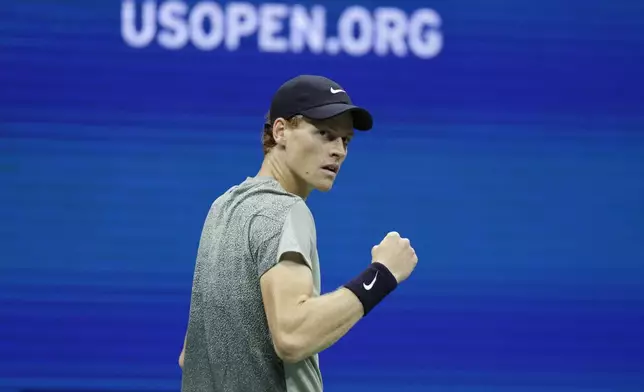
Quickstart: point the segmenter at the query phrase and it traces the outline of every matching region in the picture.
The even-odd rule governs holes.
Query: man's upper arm
[[[297,305],[311,296],[314,290],[311,259],[311,254],[315,241],[315,230],[310,212],[303,202],[298,202],[290,210],[281,225],[270,224],[275,232],[267,236],[258,248],[256,253],[262,296],[268,324],[277,354],[283,359],[287,360],[297,351],[296,344],[288,337],[294,324],[292,321]]]

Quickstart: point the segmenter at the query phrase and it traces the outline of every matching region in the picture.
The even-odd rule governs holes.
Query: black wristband
[[[374,262],[355,278],[343,286],[355,294],[363,305],[365,316],[380,302],[397,287],[398,283],[396,279],[386,266],[378,262]]]

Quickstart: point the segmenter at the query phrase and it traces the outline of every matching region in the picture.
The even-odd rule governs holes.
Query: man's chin
[[[321,192],[327,192],[331,190],[333,186],[334,182],[333,180],[322,180],[318,182],[314,185],[315,189]]]

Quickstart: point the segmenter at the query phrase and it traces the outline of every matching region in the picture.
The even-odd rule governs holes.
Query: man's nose
[[[334,158],[338,158],[343,159],[346,155],[346,147],[343,139],[341,138],[336,138],[332,143],[331,150],[331,154]]]

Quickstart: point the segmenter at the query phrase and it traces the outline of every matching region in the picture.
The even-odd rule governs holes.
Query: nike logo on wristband
[[[368,291],[372,288],[376,281],[378,274],[379,271],[376,271],[374,278],[370,284],[368,285],[364,283],[363,284],[364,289]]]

